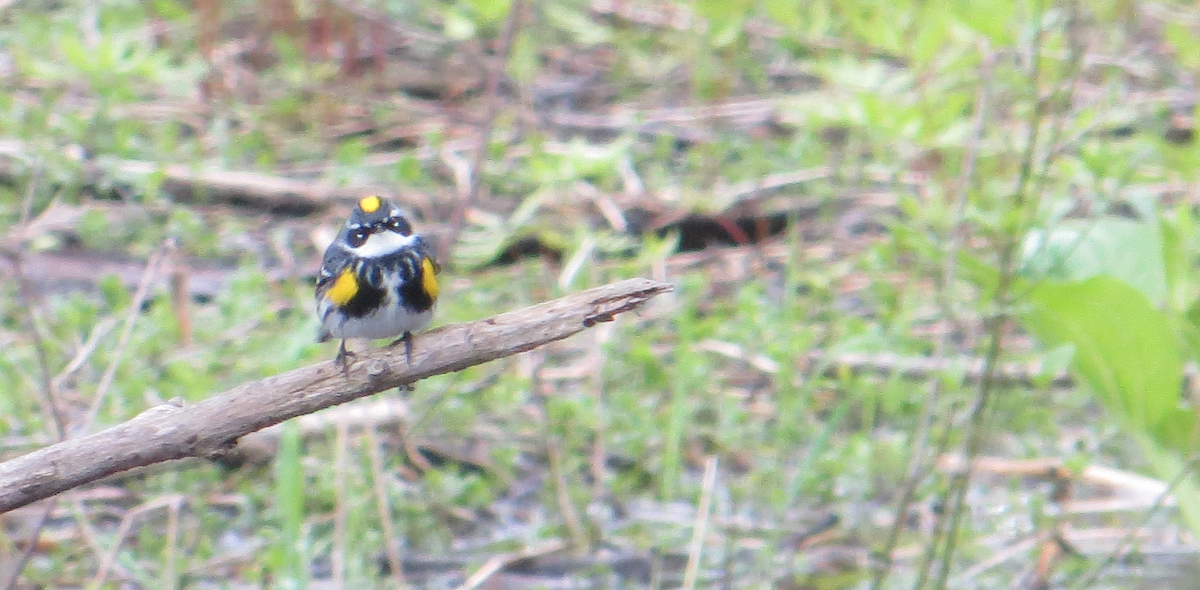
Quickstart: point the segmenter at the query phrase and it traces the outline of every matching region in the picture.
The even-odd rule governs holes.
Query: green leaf
[[[1064,281],[1078,281],[1101,275],[1118,278],[1142,291],[1157,308],[1164,303],[1167,293],[1167,284],[1163,252],[1163,239],[1158,226],[1125,219],[1109,217],[1095,220],[1082,220],[1062,222],[1049,232],[1042,230],[1031,231],[1023,245],[1021,275],[1033,279],[1054,279]]]
[[[173,0],[152,0],[153,11],[155,15],[169,21],[179,21],[191,18],[192,12],[187,8],[183,7],[180,3]]]
[[[62,51],[65,62],[83,73],[90,73],[93,68],[94,60],[91,53],[83,44],[81,40],[78,36],[64,35],[59,40],[59,49]]]
[[[594,20],[584,11],[554,3],[549,3],[542,7],[543,14],[547,21],[557,28],[573,36],[576,42],[586,47],[612,41],[613,33],[612,28]]]
[[[1144,293],[1121,280],[1108,276],[1097,276],[1084,281],[1065,283],[1043,282],[1032,290],[1030,300],[1032,307],[1023,318],[1026,328],[1052,347],[1069,343],[1075,346],[1074,368],[1110,410],[1116,412],[1124,423],[1143,432],[1153,430],[1178,403],[1183,367],[1179,341],[1167,317],[1153,306]]]
[[[1190,260],[1198,245],[1195,238],[1198,230],[1196,214],[1192,212],[1190,204],[1182,203],[1177,206],[1173,216],[1163,216],[1160,224],[1163,246],[1164,274],[1168,291],[1170,310],[1182,310],[1186,308],[1191,297],[1193,280]]]
[[[1004,47],[1014,43],[1016,35],[1013,15],[1019,12],[1010,0],[994,0],[989,2],[973,3],[955,3],[958,20],[964,25],[990,40],[993,46]]]
[[[1163,24],[1162,35],[1173,50],[1175,61],[1184,67],[1190,69],[1200,68],[1200,47],[1195,42],[1196,34],[1188,23],[1181,20],[1179,21],[1169,21]]]
[[[764,9],[768,17],[791,33],[795,34],[802,30],[803,20],[801,16],[801,9],[800,5],[792,0],[766,0],[764,4]]]
[[[467,0],[467,4],[471,7],[472,11],[479,16],[483,24],[492,24],[501,21],[509,12],[511,5],[511,0]]]
[[[1200,441],[1197,430],[1197,416],[1194,409],[1177,406],[1169,409],[1170,410],[1154,433],[1157,441],[1167,448],[1172,449],[1190,455]]]
[[[1179,231],[1175,226],[1165,221],[1159,226],[1162,238],[1164,282],[1172,309],[1181,309],[1178,305],[1186,295],[1186,286],[1185,282],[1188,272],[1188,256],[1184,249],[1184,243]]]

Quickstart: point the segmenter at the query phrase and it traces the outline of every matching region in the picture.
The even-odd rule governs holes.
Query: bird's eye
[[[348,235],[348,243],[353,248],[361,247],[366,241],[369,234],[368,230],[364,228],[358,228],[351,231]]]
[[[391,230],[397,232],[406,237],[412,233],[411,227],[407,220],[402,217],[393,217],[387,220],[387,227]]]

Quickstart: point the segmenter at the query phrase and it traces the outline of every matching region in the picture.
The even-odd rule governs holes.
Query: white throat
[[[368,236],[364,244],[356,248],[351,248],[350,251],[361,258],[376,258],[393,254],[403,248],[412,246],[417,239],[415,235],[403,236],[399,233],[387,230],[380,230]]]

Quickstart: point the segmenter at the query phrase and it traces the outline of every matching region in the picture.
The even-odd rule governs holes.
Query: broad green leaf
[[[1183,239],[1175,225],[1163,221],[1160,226],[1163,253],[1164,285],[1166,289],[1171,309],[1181,309],[1186,297],[1186,286],[1185,282],[1188,272],[1188,253],[1184,252]]]
[[[1174,215],[1162,217],[1160,225],[1163,242],[1164,274],[1168,291],[1170,310],[1187,310],[1192,294],[1193,274],[1190,261],[1199,244],[1196,239],[1197,233],[1197,215],[1192,212],[1190,203],[1180,203],[1175,209]]]
[[[1200,434],[1197,430],[1197,416],[1194,408],[1177,406],[1171,408],[1154,433],[1156,440],[1165,447],[1187,454],[1191,454],[1200,442]]]
[[[1077,220],[1062,222],[1049,232],[1042,230],[1032,231],[1023,244],[1021,274],[1030,279],[1052,279],[1064,281],[1078,281],[1101,275],[1118,278],[1142,291],[1157,308],[1163,304],[1167,294],[1166,272],[1164,267],[1163,242],[1158,226],[1125,219],[1108,217],[1095,220]]]
[[[1145,432],[1155,429],[1178,402],[1183,368],[1179,342],[1167,317],[1156,309],[1142,292],[1123,281],[1109,276],[1097,276],[1081,282],[1059,283],[1046,281],[1034,288],[1030,295],[1031,309],[1022,317],[1025,327],[1049,345],[1056,346],[1069,343],[1075,346],[1074,367],[1109,409],[1116,412],[1124,423]]]

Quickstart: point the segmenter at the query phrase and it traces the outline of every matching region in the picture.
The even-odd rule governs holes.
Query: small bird
[[[403,341],[411,363],[411,334],[427,327],[431,322],[439,291],[436,275],[440,270],[427,243],[412,227],[400,208],[389,200],[373,195],[362,198],[333,242],[325,252],[316,287],[317,311],[321,323],[317,340],[322,343],[336,337],[342,339],[335,362],[345,369],[352,354],[346,350],[345,340],[349,338],[377,339],[399,337],[392,345]]]

